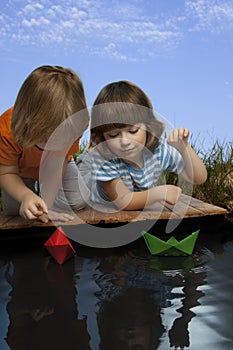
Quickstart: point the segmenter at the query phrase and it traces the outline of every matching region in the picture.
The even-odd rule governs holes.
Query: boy
[[[47,223],[49,219],[53,220],[68,221],[74,219],[70,214],[60,213],[50,209],[56,204],[55,208],[65,209],[70,208],[79,209],[85,205],[77,188],[76,182],[72,187],[72,179],[77,177],[77,168],[71,156],[79,150],[78,141],[87,127],[89,119],[86,109],[86,103],[83,86],[81,80],[72,70],[58,66],[49,66],[45,65],[35,69],[26,79],[19,90],[14,107],[6,111],[0,118],[0,186],[2,190],[3,210],[5,215],[20,215],[28,220],[37,219]],[[60,140],[61,145],[50,141],[57,129],[62,132]],[[36,186],[42,178],[42,194],[36,193]],[[40,168],[47,169],[40,174]]]

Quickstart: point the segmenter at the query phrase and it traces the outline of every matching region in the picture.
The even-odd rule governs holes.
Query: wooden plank
[[[89,209],[84,210],[77,212],[77,215],[81,217],[86,223],[94,224],[103,223],[111,223],[130,222],[141,221],[145,220],[166,219],[170,214],[170,209],[166,208],[162,203],[156,203],[154,206],[143,210],[133,211],[116,211],[116,209],[109,209],[105,207],[99,207],[99,210]]]
[[[191,201],[191,197],[187,196],[182,194],[179,201],[174,205],[164,204],[171,210],[171,214],[170,218],[193,217],[203,216],[204,214],[204,212],[199,209],[201,208],[193,206],[190,205]]]
[[[71,222],[64,223],[59,221],[53,222],[51,221],[45,224],[37,220],[31,221],[27,221],[19,216],[5,216],[0,212],[0,229],[16,229],[36,227],[44,227],[64,225],[70,225],[91,224],[95,225],[100,224],[112,224],[150,220],[156,221],[159,220],[165,220],[181,218],[188,218],[211,215],[224,215],[228,213],[226,209],[210,204],[201,201],[186,195],[182,194],[179,202],[172,206],[161,202],[141,211],[113,211],[113,209],[104,207],[100,207],[96,210],[89,208],[84,209],[76,212],[75,219]]]
[[[188,205],[190,209],[193,208],[202,213],[202,217],[204,215],[225,215],[229,212],[227,210],[221,207],[210,204],[184,194],[182,194],[180,200],[181,201],[187,205]]]
[[[183,218],[194,217],[198,217],[210,215],[225,215],[229,212],[226,209],[207,203],[184,194],[182,194],[179,201],[176,205],[172,206],[167,204],[166,205],[172,212],[170,219],[171,218],[177,218],[185,217]]]

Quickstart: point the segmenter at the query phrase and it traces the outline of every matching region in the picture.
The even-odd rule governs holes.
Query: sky
[[[0,66],[1,73],[0,114],[14,104],[20,86],[33,69],[45,64],[62,66],[70,68],[77,72],[83,82],[88,106],[91,107],[100,89],[110,82],[121,80],[130,80],[144,90],[151,100],[156,113],[172,127],[184,126],[190,129],[191,140],[206,149],[217,141],[232,141],[233,94],[233,0],[93,0],[6,0],[0,2]]]

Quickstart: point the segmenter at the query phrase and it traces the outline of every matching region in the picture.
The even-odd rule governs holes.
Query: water
[[[62,265],[58,265],[48,253],[43,244],[53,231],[27,231],[3,232],[0,241],[0,350],[49,350],[53,349],[84,350],[123,350],[127,349],[142,350],[160,349],[167,350],[171,348],[184,349],[233,350],[233,336],[232,332],[233,316],[233,263],[233,224],[220,218],[183,221],[174,234],[178,239],[180,231],[185,235],[202,228],[193,255],[188,257],[158,257],[150,255],[142,238],[124,247],[105,249],[90,248],[73,243],[78,254]],[[154,229],[163,239],[163,224],[159,223]]]

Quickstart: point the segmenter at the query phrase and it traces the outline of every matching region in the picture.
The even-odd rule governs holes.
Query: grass
[[[209,152],[198,151],[199,156],[202,158],[205,165],[207,169],[208,175],[207,181],[203,185],[194,185],[194,196],[197,198],[210,203],[221,206],[226,207],[228,210],[233,211],[233,142],[224,142],[216,141],[214,145],[207,151]]]
[[[205,202],[226,208],[233,214],[233,143],[229,142],[221,142],[217,140],[212,147],[205,151],[193,145],[192,146],[203,161],[207,169],[208,177],[205,183],[201,185],[193,185],[192,192],[192,196]],[[190,194],[190,189],[186,183],[180,179],[179,180],[177,175],[170,173],[165,173],[165,182],[170,184],[177,185],[179,184],[185,192],[185,186]]]

